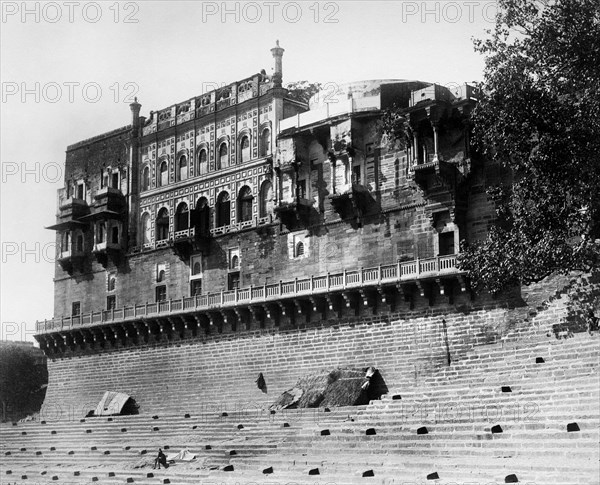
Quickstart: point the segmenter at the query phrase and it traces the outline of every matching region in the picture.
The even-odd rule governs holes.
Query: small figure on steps
[[[154,467],[152,468],[156,469],[158,464],[158,469],[162,468],[161,467],[161,463],[164,467],[164,468],[168,468],[168,466],[166,456],[163,452],[162,449],[159,448],[158,454],[154,462]]]
[[[594,330],[598,331],[599,330],[598,326],[598,322],[599,318],[595,316],[594,310],[591,307],[588,311],[587,320],[587,324],[589,336],[590,334],[591,336]]]

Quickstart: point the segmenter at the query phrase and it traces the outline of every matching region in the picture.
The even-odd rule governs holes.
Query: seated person
[[[152,468],[156,469],[157,465],[159,470],[161,466],[161,464],[165,467],[163,468],[168,468],[168,466],[166,456],[163,452],[162,449],[159,449],[158,454],[154,462],[154,467]]]

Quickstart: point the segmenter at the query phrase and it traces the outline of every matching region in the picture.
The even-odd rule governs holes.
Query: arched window
[[[113,226],[111,229],[111,243],[115,244],[119,244],[119,227],[117,226]]]
[[[156,240],[160,241],[168,239],[169,235],[169,217],[167,208],[162,208],[159,212],[157,217],[156,224]]]
[[[149,190],[150,186],[150,170],[149,166],[147,166],[143,169],[142,178],[142,190],[144,191]]]
[[[201,274],[202,270],[201,267],[201,263],[198,261],[196,261],[193,265],[192,272],[192,276]]]
[[[261,134],[260,143],[260,155],[263,156],[267,156],[270,152],[270,130],[265,128]]]
[[[231,269],[235,269],[239,268],[239,257],[236,255],[234,255],[231,260]]]
[[[97,228],[96,241],[97,243],[101,243],[105,242],[106,232],[106,225],[104,221],[102,221],[98,223]]]
[[[219,152],[218,163],[217,169],[220,169],[228,167],[228,148],[227,143],[222,143],[219,148]]]
[[[149,244],[151,241],[151,229],[150,216],[146,211],[142,216],[141,222],[142,242],[144,244]]]
[[[164,161],[160,164],[159,171],[159,186],[164,186],[168,184],[168,162]]]
[[[177,206],[175,218],[175,232],[185,230],[189,228],[189,212],[187,203],[182,202]]]
[[[297,243],[295,250],[295,256],[298,257],[304,255],[304,243],[301,241]]]
[[[252,219],[252,201],[253,199],[251,190],[248,186],[244,186],[240,191],[238,197],[237,205],[238,211],[238,222],[248,221]]]
[[[186,180],[188,177],[188,163],[187,156],[183,155],[179,158],[177,169],[177,178],[179,181]]]
[[[229,194],[225,190],[219,194],[217,201],[216,207],[217,217],[217,227],[221,227],[230,225],[230,198]]]
[[[162,282],[165,280],[166,274],[165,270],[161,269],[162,270],[159,270],[157,277],[157,282]]]
[[[83,252],[84,248],[84,238],[82,234],[78,234],[76,241],[76,248],[78,252]]]
[[[70,232],[66,231],[63,235],[61,242],[61,251],[64,252],[71,251],[70,244]]]
[[[197,202],[193,217],[194,218],[193,223],[196,229],[197,234],[204,236],[209,235],[210,229],[210,209],[208,204],[208,200],[204,197],[202,197]]]
[[[273,212],[274,207],[273,190],[272,185],[270,181],[265,181],[262,185],[260,193],[259,212],[259,217],[261,218],[265,217]]]
[[[108,279],[108,291],[114,291],[116,287],[116,278],[114,275],[110,275]]]
[[[244,136],[241,140],[240,145],[240,162],[243,163],[248,162],[250,159],[250,141],[248,136]]]
[[[112,172],[111,177],[111,187],[116,189],[120,189],[120,175],[118,170],[116,170]]]
[[[208,166],[207,153],[206,149],[202,149],[199,153],[198,158],[198,172],[200,175],[208,173]]]

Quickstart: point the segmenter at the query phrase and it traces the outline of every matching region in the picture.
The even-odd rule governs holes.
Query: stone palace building
[[[423,373],[460,352],[465,321],[474,322],[471,312],[489,311],[488,303],[473,298],[464,275],[455,266],[460,241],[484,237],[494,211],[485,194],[485,185],[499,175],[469,150],[469,114],[476,101],[469,85],[452,91],[440,85],[411,80],[378,80],[354,82],[316,93],[308,104],[291,97],[282,82],[282,47],[271,48],[274,60],[273,75],[260,73],[140,117],[141,104],[131,103],[131,124],[67,147],[65,185],[59,192],[55,229],[59,251],[56,267],[54,319],[38,322],[37,339],[51,359],[46,405],[67,403],[80,408],[99,399],[106,388],[134,395],[143,410],[195,399],[199,388],[206,402],[223,396],[222,387],[242,389],[247,399],[265,399],[253,382],[260,371],[276,391],[290,385],[296,374],[331,364],[378,365],[389,378],[402,373],[391,354],[396,339],[416,339],[418,349],[411,372]],[[382,110],[396,105],[406,117],[408,139],[405,146],[391,145],[381,131]],[[496,301],[484,321],[497,327],[507,321],[506,310]],[[179,395],[161,395],[149,382],[168,378]],[[432,325],[436,328],[434,343],[418,334]],[[461,345],[449,344],[459,332]],[[402,319],[415,316],[408,327]]]

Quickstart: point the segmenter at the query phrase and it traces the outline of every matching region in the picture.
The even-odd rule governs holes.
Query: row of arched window
[[[176,161],[175,174],[176,181],[180,181],[188,179],[190,174],[188,156],[184,154],[179,157]],[[219,146],[215,166],[215,170],[220,170],[226,168],[230,165],[229,146],[227,142],[222,142]],[[250,137],[245,134],[239,141],[238,160],[239,163],[245,163],[251,160],[251,150]],[[159,162],[157,168],[156,187],[166,186],[169,182],[169,162],[165,160]],[[207,148],[201,148],[197,155],[198,167],[197,175],[203,175],[209,172]],[[267,156],[270,152],[270,131],[268,128],[262,131],[259,147],[260,151],[259,156]],[[144,167],[142,174],[141,191],[149,190],[151,186],[150,168],[148,165]]]
[[[230,194],[226,191],[222,191],[217,198],[214,210],[211,210],[207,197],[201,197],[194,208],[190,209],[187,203],[181,202],[177,207],[175,212],[173,232],[179,232],[194,227],[200,235],[208,235],[212,227],[217,228],[231,225],[231,203]],[[253,203],[254,199],[250,187],[244,185],[238,193],[236,206],[238,223],[252,220],[253,214]],[[265,181],[261,187],[258,204],[258,213],[260,218],[265,217],[273,212],[274,205],[273,188],[270,181]],[[159,210],[155,221],[156,229],[156,241],[167,240],[171,231],[168,208],[164,207]],[[142,216],[141,220],[142,240],[143,244],[151,243],[151,216],[146,211]]]

